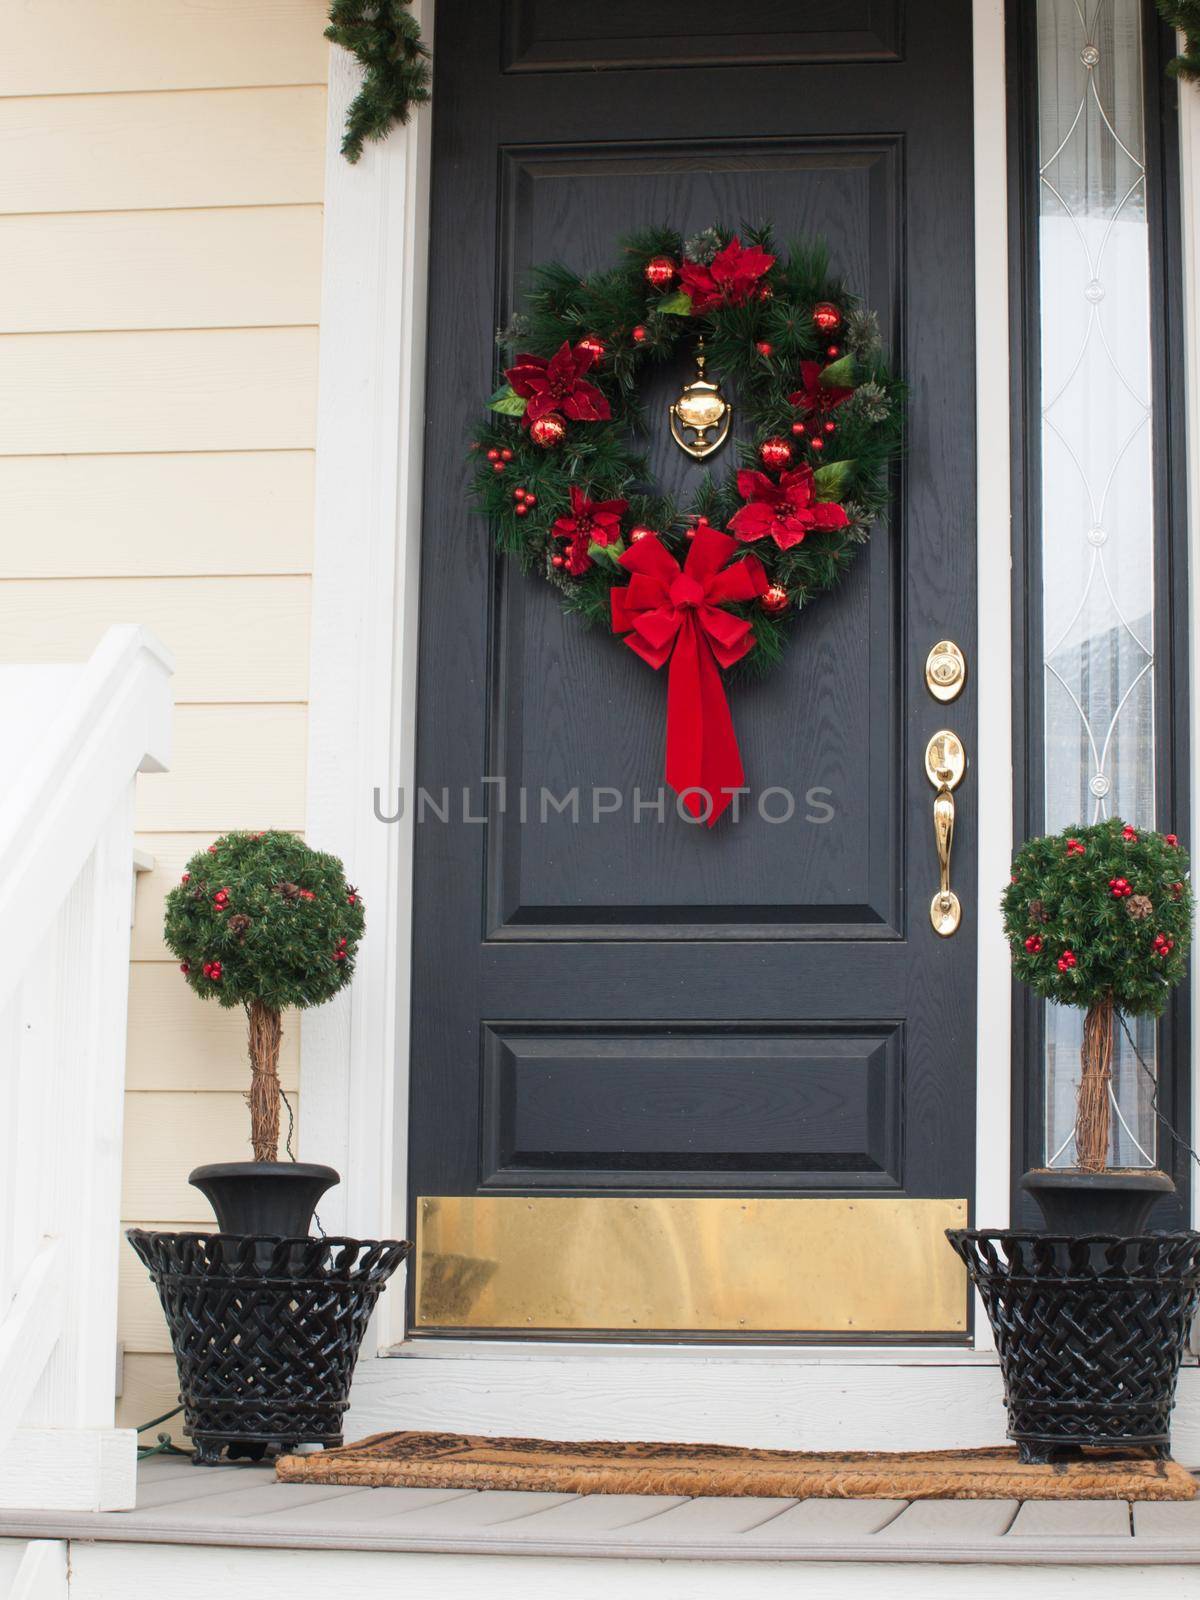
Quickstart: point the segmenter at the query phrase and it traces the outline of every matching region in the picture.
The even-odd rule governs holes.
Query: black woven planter
[[[1087,1446],[1134,1447],[1164,1458],[1169,1449],[1169,1422],[1188,1332],[1200,1298],[1200,1233],[1115,1237],[951,1230],[946,1234],[980,1292],[995,1335],[1006,1395],[1009,1437],[1018,1443],[1022,1461],[1047,1461]]]
[[[340,1446],[353,1371],[369,1317],[385,1284],[412,1248],[407,1242],[161,1233],[132,1229],[126,1235],[155,1282],[171,1334],[185,1416],[184,1432],[196,1443],[196,1464],[215,1464],[227,1446],[231,1457],[261,1459],[268,1450],[283,1452],[303,1443]]]

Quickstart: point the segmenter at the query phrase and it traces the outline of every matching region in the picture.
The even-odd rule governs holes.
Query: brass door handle
[[[962,914],[960,901],[950,886],[950,870],[956,811],[953,791],[961,781],[966,769],[965,752],[958,737],[948,730],[941,730],[930,739],[925,752],[926,774],[936,791],[933,807],[934,836],[939,866],[939,887],[930,904],[930,919],[935,932],[943,937],[950,937],[960,926]]]

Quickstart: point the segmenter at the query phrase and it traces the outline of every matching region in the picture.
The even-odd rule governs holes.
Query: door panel
[[[922,3],[838,7],[839,35],[820,32],[826,8],[762,3],[692,9],[685,37],[674,5],[507,4],[487,8],[440,0],[438,12],[426,487],[421,606],[418,785],[453,800],[445,823],[430,814],[416,830],[410,1167],[413,1198],[447,1196],[669,1194],[793,1198],[835,1193],[881,1207],[972,1193],[974,1124],[974,812],[970,774],[959,789],[953,873],[966,913],[958,935],[938,939],[927,912],[938,879],[924,743],[946,725],[975,751],[973,692],[941,707],[924,688],[924,656],[949,636],[974,656],[973,299],[969,8]],[[621,233],[660,220],[688,231],[740,219],[773,220],[779,240],[821,234],[854,289],[879,313],[886,348],[912,390],[906,451],[890,515],[839,587],[796,620],[785,662],[766,679],[729,690],[752,793],[739,821],[708,830],[645,809],[661,786],[666,683],[607,635],[563,614],[553,589],[494,556],[488,530],[468,507],[464,447],[473,418],[498,377],[494,330],[512,314],[525,268],[555,257],[582,271],[612,262]],[[686,373],[667,368],[646,391],[653,471],[685,496],[701,471],[668,440],[664,410]],[[444,1207],[428,1269],[439,1282],[492,1278],[445,1232],[457,1210]],[[918,1272],[909,1307],[889,1308],[889,1326],[959,1338],[964,1322],[923,1305]],[[776,823],[756,803],[773,785],[796,796],[795,815]]]

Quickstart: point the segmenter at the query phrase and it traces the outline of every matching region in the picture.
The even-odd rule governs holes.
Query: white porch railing
[[[169,752],[172,662],[163,647],[140,627],[110,628],[90,660],[82,666],[0,667],[0,1441],[0,1508],[121,1509],[134,1504],[136,1437],[114,1427],[117,1275],[135,773],[164,770]]]

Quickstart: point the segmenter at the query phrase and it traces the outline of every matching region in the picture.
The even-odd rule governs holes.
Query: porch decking
[[[270,1468],[224,1467],[198,1470],[182,1459],[158,1457],[140,1467],[137,1510],[96,1514],[24,1511],[0,1512],[0,1537],[247,1548],[754,1562],[953,1563],[1108,1566],[1200,1565],[1200,1503],[956,1501],[892,1501],[727,1499],[349,1488],[277,1483]]]

